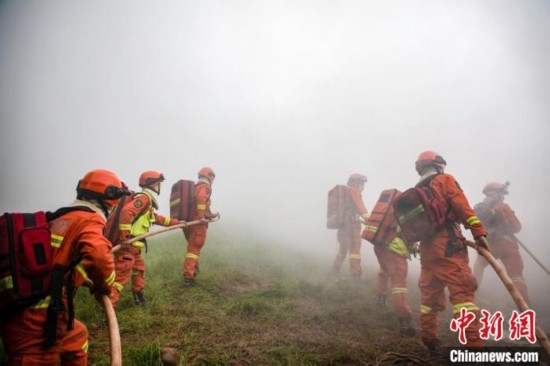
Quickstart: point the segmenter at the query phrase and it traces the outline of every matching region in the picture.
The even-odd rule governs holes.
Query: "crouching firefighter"
[[[124,185],[114,173],[102,169],[90,171],[77,183],[77,199],[68,206],[60,209],[54,213],[49,225],[53,250],[53,268],[50,294],[32,305],[9,315],[0,325],[0,329],[9,365],[87,365],[88,333],[86,326],[74,318],[73,298],[76,290],[87,278],[94,283],[90,289],[97,299],[110,294],[115,277],[113,259],[111,254],[112,244],[104,235],[107,216],[123,195],[127,193]]]

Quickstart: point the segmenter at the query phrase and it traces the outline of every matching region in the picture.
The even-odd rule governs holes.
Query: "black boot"
[[[441,347],[441,341],[437,338],[435,338],[429,342],[425,344],[428,350],[429,354],[429,356],[434,357],[442,356],[443,355],[443,351]]]
[[[140,306],[144,306],[145,304],[145,300],[142,292],[140,291],[138,292],[134,292],[133,294],[134,300],[136,305]]]
[[[184,286],[186,287],[190,287],[195,285],[195,280],[192,278],[184,278]]]
[[[406,318],[404,319],[399,319],[400,327],[400,334],[406,336],[415,336],[416,334],[416,330],[411,324],[411,320],[410,318]]]

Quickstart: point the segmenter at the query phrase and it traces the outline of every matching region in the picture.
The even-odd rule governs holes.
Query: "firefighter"
[[[211,212],[211,203],[212,185],[216,176],[213,170],[208,167],[202,167],[198,173],[198,180],[195,184],[193,202],[195,209],[195,213],[194,220],[198,220],[202,222],[196,225],[190,226],[183,229],[185,237],[187,241],[187,248],[183,264],[183,268],[184,286],[193,286],[195,283],[195,278],[198,272],[200,252],[205,243],[208,226],[208,220],[219,217],[219,213],[215,213]]]
[[[342,226],[337,229],[337,238],[339,245],[338,252],[334,260],[333,265],[335,272],[339,272],[343,264],[346,257],[349,253],[349,268],[350,274],[353,279],[358,279],[362,276],[361,259],[361,232],[362,220],[365,221],[369,215],[362,199],[362,194],[367,177],[361,174],[355,173],[349,176],[347,184],[348,190],[348,198],[345,204],[344,211],[344,222]]]
[[[50,222],[51,242],[53,249],[54,269],[52,277],[52,282],[62,287],[52,286],[52,293],[30,307],[21,310],[0,324],[1,333],[9,365],[87,365],[88,333],[86,326],[74,318],[73,303],[74,291],[83,284],[86,277],[93,282],[90,289],[99,301],[101,295],[110,295],[115,276],[113,259],[111,253],[112,243],[104,237],[106,218],[123,194],[127,193],[125,186],[113,172],[100,169],[90,171],[77,183],[77,199],[68,206],[77,207]],[[59,284],[54,278],[61,278]],[[59,291],[53,290],[60,287]]]
[[[416,171],[420,176],[420,180],[417,186],[429,185],[443,208],[444,212],[448,212],[446,224],[437,230],[431,238],[420,243],[421,272],[418,282],[421,293],[420,326],[422,340],[430,352],[440,352],[440,341],[437,337],[438,321],[438,312],[445,310],[446,305],[445,288],[448,290],[454,318],[459,316],[463,307],[476,317],[465,330],[467,347],[483,347],[485,343],[479,336],[480,322],[480,310],[475,303],[475,292],[477,288],[477,282],[469,266],[468,251],[459,224],[463,224],[472,233],[477,245],[488,249],[486,237],[487,233],[483,225],[470,205],[460,186],[452,175],[443,172],[447,162],[439,154],[433,151],[425,151],[420,154],[416,162]]]
[[[408,260],[410,256],[409,248],[405,241],[395,232],[388,241],[386,245],[374,245],[374,252],[378,261],[380,268],[376,278],[375,289],[378,296],[378,303],[381,308],[387,308],[387,298],[388,286],[391,286],[391,295],[395,313],[400,325],[400,334],[407,336],[414,336],[417,330],[412,326],[411,321],[412,313],[408,296],[407,276],[408,270]],[[415,250],[413,245],[412,251]]]
[[[119,244],[134,237],[147,233],[152,225],[170,226],[177,225],[180,221],[165,217],[154,212],[159,208],[157,198],[160,193],[161,185],[165,178],[162,173],[154,171],[144,171],[139,178],[139,185],[143,190],[134,194],[131,200],[125,203],[120,212],[118,220],[118,233],[113,244]],[[135,304],[139,306],[145,305],[145,299],[143,293],[146,284],[145,277],[146,266],[140,251],[146,246],[146,240],[140,240],[124,246],[115,253],[115,264],[116,276],[114,286],[115,290],[110,297],[113,307],[117,305],[122,290],[131,276],[131,288]],[[108,226],[117,224],[110,218]]]
[[[491,251],[494,257],[501,260],[508,274],[516,287],[520,292],[525,301],[529,303],[527,287],[523,274],[523,262],[519,250],[517,240],[514,235],[521,230],[521,224],[514,212],[508,204],[504,203],[504,196],[508,194],[508,183],[504,184],[496,182],[491,182],[486,184],[482,192],[486,196],[484,200],[475,206],[476,212],[483,223],[489,232],[488,239],[491,246]],[[480,284],[483,272],[488,263],[483,256],[478,254],[474,266],[474,274]]]

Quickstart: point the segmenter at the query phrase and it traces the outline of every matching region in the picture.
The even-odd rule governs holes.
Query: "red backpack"
[[[386,189],[388,190],[383,190],[369,217],[366,222],[362,234],[362,238],[368,241],[374,245],[386,245],[397,236],[397,223],[391,203],[401,192],[396,189]]]
[[[392,203],[394,213],[401,231],[403,238],[410,243],[426,240],[432,237],[436,231],[445,226],[447,215],[444,207],[438,199],[430,185],[431,180],[437,175],[433,175],[415,187],[407,190],[396,197]]]
[[[79,206],[61,208],[55,212],[15,213],[6,213],[0,217],[0,314],[5,315],[31,305],[50,293],[52,285],[53,257],[52,241],[49,228],[49,222],[71,211],[82,210],[92,211],[88,208]]]
[[[196,208],[194,203],[195,187],[195,182],[191,180],[180,180],[172,185],[170,199],[170,217],[187,222],[193,220],[196,214]]]
[[[344,215],[345,213],[345,208],[348,197],[348,187],[343,185],[337,185],[328,192],[327,213],[327,229],[337,229],[342,227],[344,223],[345,219]]]

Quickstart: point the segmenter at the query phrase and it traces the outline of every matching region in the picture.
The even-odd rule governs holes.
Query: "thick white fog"
[[[363,196],[369,210],[383,188],[407,189],[418,180],[413,163],[422,150],[437,150],[448,162],[447,171],[456,177],[473,205],[482,199],[482,187],[489,181],[511,182],[508,200],[524,225],[518,237],[550,267],[548,211],[550,116],[550,3],[544,0],[400,1],[108,1],[0,1],[0,96],[1,212],[58,208],[74,199],[76,183],[89,169],[110,168],[135,190],[139,174],[145,170],[160,170],[167,178],[160,196],[161,212],[167,215],[170,185],[180,178],[194,179],[201,166],[211,166],[217,173],[211,205],[223,215],[218,225],[252,228],[281,243],[332,254],[336,251],[335,232],[325,229],[327,191],[336,184],[343,184],[354,171],[369,176]],[[548,278],[524,252],[528,281]],[[369,243],[365,242],[364,263],[375,266]]]

